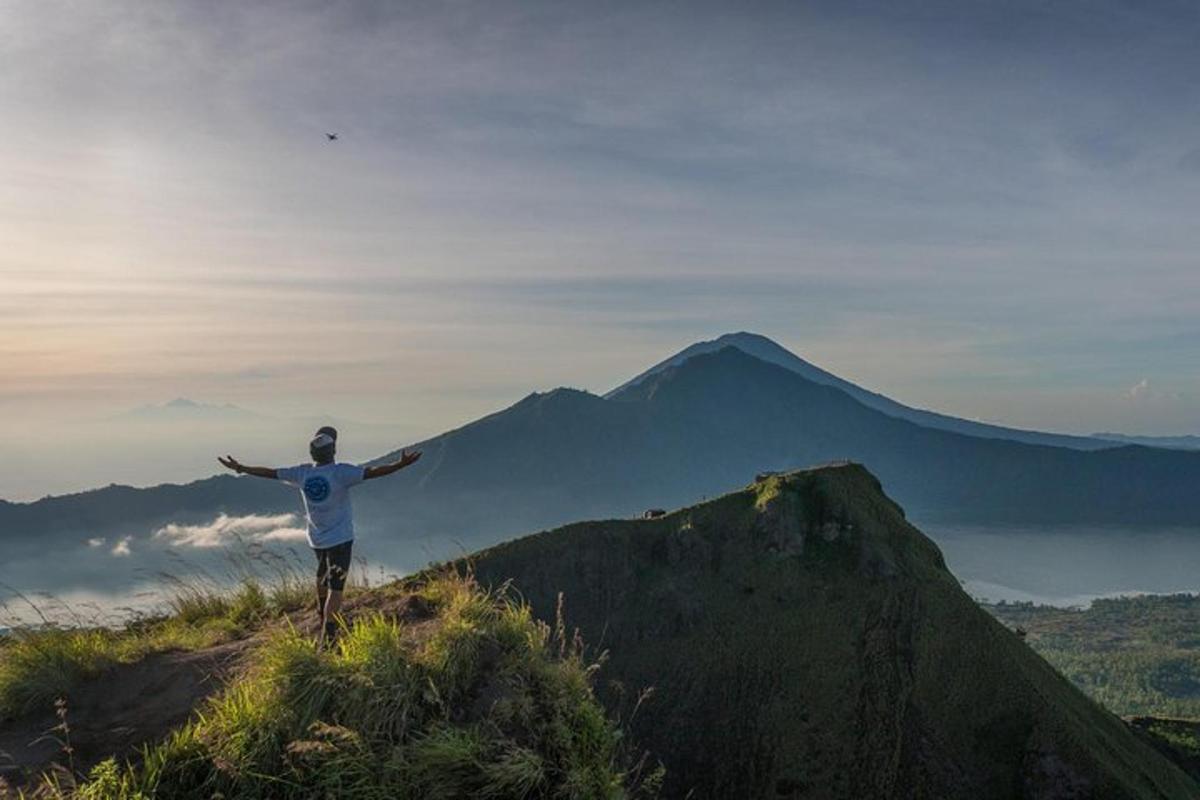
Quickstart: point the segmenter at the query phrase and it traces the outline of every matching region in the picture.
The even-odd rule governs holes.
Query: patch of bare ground
[[[70,761],[76,770],[85,771],[108,756],[130,757],[144,743],[155,741],[188,720],[199,703],[219,689],[243,664],[254,639],[244,639],[194,651],[176,651],[151,654],[133,663],[115,665],[73,692],[68,699],[63,730],[53,709],[0,723],[0,773],[7,785],[0,784],[0,797],[12,796],[15,789],[48,770],[66,767]]]
[[[269,633],[287,625],[315,638],[320,626],[315,607],[264,623],[258,632],[246,638],[196,650],[153,653],[133,663],[115,665],[70,694],[66,708],[66,730],[62,729],[54,708],[10,720],[0,720],[0,800],[16,797],[18,789],[35,785],[40,775],[61,769],[85,775],[92,766],[113,755],[119,759],[135,757],[142,746],[158,741],[189,720],[200,705],[245,669],[255,648]],[[374,612],[405,623],[407,634],[420,642],[435,628],[435,609],[426,598],[390,585],[348,595],[344,608],[347,619]]]

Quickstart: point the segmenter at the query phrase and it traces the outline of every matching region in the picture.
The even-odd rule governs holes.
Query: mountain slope
[[[1200,482],[1200,454],[1132,447],[1089,452],[965,436],[919,426],[867,408],[836,388],[820,385],[731,347],[693,358],[623,392],[620,400],[605,400],[570,389],[532,396],[512,408],[427,444],[418,486],[404,480],[379,487],[379,494],[363,495],[381,512],[389,505],[424,515],[422,498],[441,496],[478,531],[514,514],[513,532],[566,519],[573,513],[633,515],[646,507],[680,505],[740,483],[761,469],[782,470],[805,464],[848,458],[867,464],[916,518],[943,521],[1182,523],[1200,521],[1200,497],[1190,488]]]
[[[806,361],[764,336],[747,332],[724,334],[713,340],[696,343],[658,364],[605,395],[606,399],[620,399],[631,390],[669,368],[678,366],[694,356],[715,352],[728,347],[734,347],[761,360],[781,366],[815,383],[839,388],[861,403],[885,414],[931,428],[984,438],[995,438],[1084,450],[1098,450],[1115,446],[1114,442],[1106,438],[1074,436],[1016,429],[958,418],[904,405],[885,396],[862,388]]]
[[[656,519],[581,523],[496,546],[471,559],[478,579],[497,584],[510,580],[539,615],[552,620],[562,591],[568,622],[610,653],[601,682],[619,682],[629,694],[651,685],[656,692],[632,722],[633,736],[666,764],[669,797],[812,798],[1194,798],[1200,787],[1068,683],[1011,633],[976,606],[947,571],[937,547],[910,524],[864,468],[849,464],[772,477],[742,491]],[[603,699],[614,708],[623,702],[612,684]]]

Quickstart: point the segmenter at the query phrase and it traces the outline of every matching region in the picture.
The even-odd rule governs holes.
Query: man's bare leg
[[[337,617],[341,609],[343,593],[341,590],[334,590],[330,589],[323,609],[321,630],[318,641],[318,647],[325,647],[336,635]]]
[[[317,604],[316,609],[318,617],[318,632],[317,645],[319,650],[324,644],[324,623],[325,607],[327,603],[328,591],[327,577],[323,574],[319,574],[317,580]]]

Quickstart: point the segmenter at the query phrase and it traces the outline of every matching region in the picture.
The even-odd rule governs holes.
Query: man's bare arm
[[[364,480],[376,478],[391,474],[415,463],[421,456],[421,451],[414,451],[410,453],[402,449],[402,454],[400,460],[389,464],[369,467],[364,470]]]
[[[250,466],[243,465],[230,455],[222,457],[218,457],[218,461],[227,468],[239,474],[247,474],[263,478],[274,479],[278,478],[277,470],[274,468]]]

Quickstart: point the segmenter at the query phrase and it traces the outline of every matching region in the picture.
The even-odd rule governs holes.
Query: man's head
[[[337,430],[330,426],[323,426],[316,433],[314,437],[310,442],[310,455],[314,462],[318,464],[333,463],[335,455],[337,435]]]

